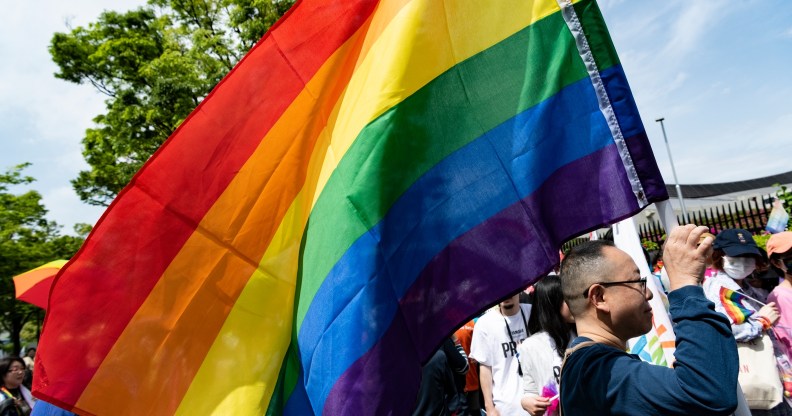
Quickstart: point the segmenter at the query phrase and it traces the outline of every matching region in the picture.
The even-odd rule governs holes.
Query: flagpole
[[[683,218],[683,219],[687,224],[689,221],[684,200],[682,193],[681,188],[675,169],[669,144],[664,126],[664,117],[662,117],[655,120],[660,123],[671,166],[674,179],[677,196],[680,202]]]
[[[736,292],[743,296],[755,302],[764,306],[766,306],[766,303],[758,300],[748,295],[741,291],[740,292]]]

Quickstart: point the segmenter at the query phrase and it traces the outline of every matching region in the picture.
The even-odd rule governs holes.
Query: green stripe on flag
[[[381,220],[393,203],[423,174],[451,153],[474,140],[508,119],[558,93],[562,88],[588,76],[571,35],[560,13],[554,13],[452,68],[365,127],[331,176],[311,214],[306,236],[302,291],[297,312],[299,330],[310,303],[327,274],[356,239]],[[611,46],[605,25],[592,25],[586,33],[592,44],[606,43],[606,48],[597,47],[601,70],[617,64],[615,52],[606,53]],[[591,1],[584,1],[579,6],[585,14],[595,10],[585,6]],[[588,17],[582,13],[584,26]]]

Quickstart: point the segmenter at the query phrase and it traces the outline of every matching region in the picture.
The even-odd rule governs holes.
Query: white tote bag
[[[772,341],[768,335],[764,334],[760,338],[750,341],[737,343],[740,364],[738,381],[744,393],[746,401],[751,409],[760,409],[769,410],[780,404],[783,398],[783,390],[778,371],[773,349]]]

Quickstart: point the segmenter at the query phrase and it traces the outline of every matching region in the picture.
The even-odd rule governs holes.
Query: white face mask
[[[756,268],[756,260],[752,257],[733,257],[725,256],[723,264],[724,272],[733,279],[738,280],[742,280],[751,274]]]

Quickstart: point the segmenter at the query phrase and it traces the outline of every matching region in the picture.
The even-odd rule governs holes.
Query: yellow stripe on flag
[[[323,161],[317,188],[312,206],[316,201],[330,176],[361,130],[370,122],[417,91],[433,79],[462,61],[492,46],[544,17],[561,10],[555,1],[501,0],[496,7],[489,3],[477,1],[459,1],[415,0],[403,8],[381,35],[375,39],[376,44],[357,68],[341,103],[338,120],[328,125],[332,139]],[[466,35],[449,40],[449,33]],[[498,9],[512,10],[509,14],[501,13]]]
[[[514,11],[502,19],[502,13],[487,13],[489,7],[481,2],[463,1],[446,4],[438,0],[384,1],[376,12],[366,33],[357,34],[331,57],[279,120],[188,240],[112,348],[78,401],[78,407],[113,413],[118,411],[114,403],[138,403],[123,412],[130,414],[146,414],[154,407],[166,413],[195,414],[209,412],[224,414],[256,413],[266,409],[290,338],[292,310],[299,242],[311,209],[336,166],[360,132],[371,121],[461,61],[497,43],[539,19],[559,10],[554,1],[527,2],[520,0],[502,1],[499,6]],[[271,141],[294,141],[297,148],[301,138],[319,135],[309,157],[292,157],[290,166],[277,166],[274,179],[256,175],[261,166],[282,162],[270,153]],[[355,71],[338,101],[329,99],[325,89],[332,88],[333,70],[353,64]],[[291,174],[307,171],[304,186],[295,199],[277,199],[280,184]],[[121,383],[115,378],[121,369],[142,369],[135,382]],[[450,39],[448,33],[461,33],[472,36]],[[307,149],[289,149],[290,154],[302,155]],[[263,250],[262,236],[273,235]],[[166,379],[170,391],[163,391],[162,384]],[[321,110],[329,102],[333,111]],[[130,394],[146,400],[129,400]],[[219,332],[215,328],[218,319],[222,319]],[[185,391],[181,401],[175,391]],[[141,345],[132,352],[127,345]],[[433,23],[422,27],[420,21]],[[318,125],[327,116],[326,124]]]
[[[402,9],[403,2],[388,1],[378,9],[371,24],[361,55],[367,56],[358,66],[340,105],[335,108],[328,124],[312,156],[306,186],[294,201],[276,234],[261,263],[261,267],[273,275],[287,276],[296,274],[300,240],[312,206],[329,176],[327,163],[334,159],[333,170],[341,157],[340,152],[346,152],[357,134],[369,121],[410,95],[452,66],[521,29],[526,22],[496,22],[482,18],[480,11],[470,7],[453,9],[448,12],[458,19],[474,20],[480,26],[495,25],[499,30],[470,29],[475,33],[491,35],[458,45],[460,53],[454,58],[446,54],[439,64],[431,65],[444,47],[439,47],[428,41],[420,44],[427,47],[411,51],[426,60],[421,72],[411,74],[410,82],[401,87],[398,95],[378,96],[372,93],[378,87],[371,84],[388,83],[393,75],[390,51],[402,41],[398,36],[410,36],[405,26],[413,25],[414,19],[428,7],[435,13],[441,13],[440,2],[414,1]],[[279,366],[289,343],[289,334],[280,333],[281,328],[291,330],[293,289],[288,293],[284,290],[271,297],[267,292],[267,284],[254,284],[244,289],[181,405],[177,414],[195,414],[195,410],[208,408],[197,403],[218,403],[226,391],[233,390],[215,410],[215,414],[228,414],[253,403],[266,410],[279,370]],[[235,383],[226,376],[228,369],[211,364],[229,356],[235,356],[243,362],[262,363],[263,357],[273,358],[266,361],[269,377],[261,381],[255,367],[233,369],[235,376],[243,383]],[[328,129],[338,125],[338,114],[345,111],[348,115],[343,128],[336,128],[332,136],[334,140],[327,153],[330,157],[320,164],[318,158],[320,145],[328,146]],[[269,339],[249,340],[251,347],[239,348],[234,335],[247,333],[266,333]],[[261,316],[283,308],[283,313],[278,313],[279,318],[288,316],[288,327],[272,327],[268,322],[283,322],[277,319],[258,317],[255,311],[256,306]],[[556,3],[541,2],[544,8],[533,22],[558,10]],[[526,9],[531,3],[512,1],[507,7],[523,8],[523,16],[531,14]],[[441,33],[427,33],[426,39],[433,39]],[[409,51],[402,47],[400,56],[406,56]],[[401,9],[401,14],[395,19],[390,18]],[[310,198],[312,205],[304,204],[305,198]],[[470,15],[477,15],[479,19],[471,19]]]

